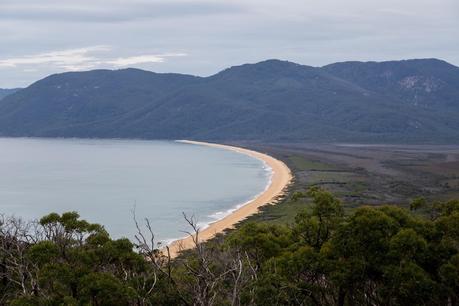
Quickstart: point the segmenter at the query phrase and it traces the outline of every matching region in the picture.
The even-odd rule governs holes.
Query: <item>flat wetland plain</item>
[[[408,207],[411,200],[416,197],[422,196],[429,200],[436,201],[459,198],[459,145],[380,145],[273,143],[268,144],[250,143],[230,143],[234,145],[244,147],[271,155],[285,162],[294,174],[294,182],[290,188],[290,195],[277,205],[271,205],[261,208],[261,213],[248,218],[248,220],[260,220],[278,223],[291,223],[296,214],[308,206],[308,199],[292,200],[291,196],[294,191],[305,191],[312,186],[319,186],[328,190],[341,199],[346,210],[350,210],[361,205],[377,205],[392,204]]]

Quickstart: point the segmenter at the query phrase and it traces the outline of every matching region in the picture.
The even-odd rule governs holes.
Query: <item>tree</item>
[[[213,240],[203,243],[199,239],[200,233],[194,218],[186,218],[192,230],[189,232],[195,247],[172,260],[167,247],[160,249],[152,232],[149,220],[145,220],[147,231],[143,233],[135,219],[138,230],[135,243],[125,239],[112,240],[102,226],[81,220],[77,213],[50,214],[35,222],[24,222],[20,219],[0,217],[0,304],[11,305],[230,305],[423,305],[458,305],[459,279],[459,201],[425,203],[431,210],[433,218],[395,206],[361,207],[344,214],[340,201],[324,190],[314,188],[308,191],[308,209],[298,214],[293,225],[283,225],[261,222],[247,222],[227,235],[219,235]]]
[[[295,217],[294,234],[304,241],[308,245],[313,247],[318,251],[322,246],[331,236],[341,221],[343,216],[343,210],[340,201],[328,192],[315,187],[308,190],[308,195],[312,198],[313,202],[312,207],[300,213]]]
[[[415,211],[422,207],[426,206],[426,199],[422,197],[417,197],[412,200],[410,204],[410,209],[411,211]]]

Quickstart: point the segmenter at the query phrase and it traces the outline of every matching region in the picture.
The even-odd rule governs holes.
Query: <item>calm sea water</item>
[[[228,150],[168,141],[54,139],[0,139],[0,213],[17,216],[26,219],[35,219],[51,212],[77,211],[85,220],[103,224],[114,238],[126,237],[132,239],[136,229],[131,214],[134,209],[138,220],[149,217],[158,240],[166,241],[185,236],[183,231],[188,230],[181,213],[195,216],[202,226],[223,217],[238,205],[247,202],[266,188],[270,178],[270,171],[261,160]]]

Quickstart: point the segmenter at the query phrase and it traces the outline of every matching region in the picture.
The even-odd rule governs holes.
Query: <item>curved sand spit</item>
[[[222,219],[212,223],[206,228],[199,232],[199,241],[201,242],[213,238],[216,234],[234,226],[237,223],[251,215],[257,213],[259,208],[266,204],[276,202],[277,199],[284,194],[285,190],[292,180],[292,175],[290,170],[283,162],[263,153],[258,152],[242,148],[225,145],[210,143],[183,140],[179,142],[192,144],[203,145],[231,150],[251,156],[264,161],[272,170],[271,183],[264,192],[254,199]],[[180,251],[194,248],[193,237],[190,236],[173,242],[169,246],[171,257],[176,257]]]

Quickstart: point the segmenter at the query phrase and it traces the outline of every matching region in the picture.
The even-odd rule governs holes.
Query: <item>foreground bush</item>
[[[313,188],[307,195],[313,201],[309,208],[297,215],[294,223],[288,226],[262,223],[248,223],[226,236],[221,236],[206,244],[196,244],[197,248],[172,261],[165,252],[156,249],[151,234],[145,235],[139,231],[135,244],[126,239],[112,240],[102,226],[81,220],[77,213],[51,214],[44,217],[38,222],[24,223],[17,219],[3,218],[0,222],[0,304],[19,305],[459,305],[459,200],[432,204],[416,199],[412,211],[423,206],[429,217],[424,217],[394,206],[360,208],[345,216],[340,202],[327,192]]]

